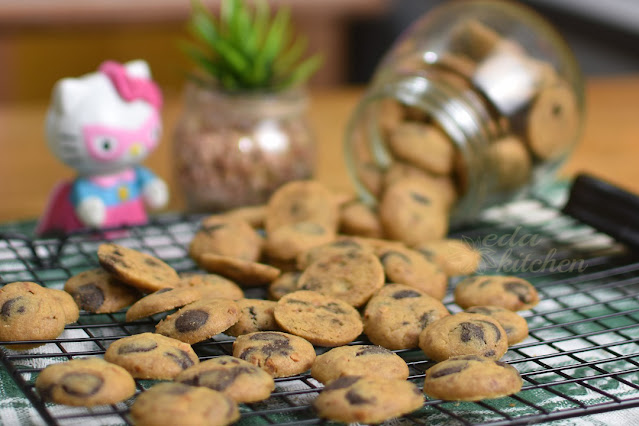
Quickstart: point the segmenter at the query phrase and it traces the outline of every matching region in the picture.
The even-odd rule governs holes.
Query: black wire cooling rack
[[[483,259],[480,273],[515,274],[529,279],[538,289],[542,300],[534,309],[522,313],[530,327],[530,337],[509,349],[503,360],[519,369],[524,381],[523,389],[514,396],[478,402],[449,402],[426,398],[423,408],[399,420],[397,424],[469,425],[474,424],[527,424],[594,414],[639,406],[639,260],[609,237],[539,201],[534,200],[515,203],[491,212],[481,224],[456,232],[456,236],[481,251]],[[67,326],[62,336],[26,353],[11,350],[11,342],[1,342],[0,362],[4,365],[2,390],[19,412],[14,418],[35,423],[70,425],[116,425],[129,423],[128,409],[133,399],[114,405],[87,409],[43,403],[34,388],[35,379],[44,366],[76,357],[101,356],[112,341],[136,333],[153,330],[161,314],[145,321],[125,322],[124,312],[112,314],[83,313],[77,323]],[[98,265],[96,255],[98,245],[106,239],[159,256],[179,271],[197,270],[186,249],[199,223],[199,217],[163,215],[147,226],[113,232],[106,235],[80,234],[61,239],[31,239],[17,232],[0,234],[0,284],[16,281],[34,281],[52,288],[61,288],[68,277]],[[241,405],[239,425],[284,424],[288,425],[323,424],[309,405],[322,387],[307,374],[294,377],[276,379],[276,390],[267,401]],[[233,339],[222,334],[193,346],[202,360],[231,352]],[[424,371],[432,365],[419,350],[397,351],[410,365],[410,379],[421,387]],[[452,313],[459,311],[450,294],[443,300]],[[138,393],[152,385],[152,381],[138,380]],[[5,402],[0,409],[0,417],[8,408]],[[255,293],[249,297],[259,297],[265,294]],[[8,375],[16,384],[8,383]]]

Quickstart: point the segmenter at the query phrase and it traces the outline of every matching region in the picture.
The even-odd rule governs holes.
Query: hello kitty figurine
[[[98,71],[78,78],[65,78],[57,82],[53,90],[52,100],[46,119],[46,134],[49,148],[57,158],[77,171],[77,176],[73,181],[61,183],[54,189],[45,212],[35,232],[41,234],[56,231],[67,232],[82,228],[104,228],[147,223],[146,207],[156,209],[164,207],[169,199],[166,183],[139,164],[158,144],[161,129],[160,112],[162,97],[160,90],[151,79],[149,68],[145,61],[137,60],[125,64],[109,61],[102,63]]]

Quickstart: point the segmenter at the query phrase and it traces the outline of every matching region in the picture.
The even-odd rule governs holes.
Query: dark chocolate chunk
[[[122,355],[125,354],[143,352],[148,352],[153,350],[157,348],[157,343],[152,341],[148,341],[146,342],[132,342],[121,345],[118,349],[118,354]]]
[[[205,371],[187,380],[182,381],[182,383],[195,386],[204,386],[217,391],[223,391],[235,382],[240,375],[247,374],[254,374],[255,370],[251,367],[247,366],[239,366],[228,369],[216,369]]]
[[[454,374],[458,373],[468,368],[469,364],[464,362],[459,362],[449,367],[439,368],[432,373],[430,377],[434,379],[437,378]]]
[[[492,327],[495,332],[497,343],[500,339],[501,341],[502,336],[501,332],[498,326],[491,322],[482,320],[479,320],[479,322],[486,324],[487,324],[491,327]]]
[[[361,376],[342,376],[332,382],[324,388],[324,391],[331,391],[346,388],[350,386],[360,380]]]
[[[257,312],[255,311],[255,307],[251,306],[248,307],[248,312],[251,319],[254,324],[257,324]]]
[[[194,362],[185,351],[178,349],[172,349],[174,350],[165,351],[163,355],[169,358],[184,370],[185,369],[190,367],[194,365]]]
[[[145,256],[144,260],[144,264],[145,262],[147,265],[155,268],[161,266],[161,264],[156,260],[152,258],[146,258]]]
[[[410,192],[410,195],[413,200],[421,204],[428,205],[431,203],[429,198],[422,194],[421,194],[414,192]]]
[[[100,391],[105,381],[100,377],[90,373],[71,372],[66,374],[61,378],[60,383],[64,392],[70,395],[80,397],[90,397]]]
[[[421,328],[422,329],[423,329],[431,322],[431,318],[432,318],[434,314],[434,310],[431,310],[427,312],[422,314],[419,319],[419,324]]]
[[[472,340],[480,340],[486,343],[485,338],[483,327],[479,325],[468,322],[461,322],[457,328],[461,328],[460,336],[461,342],[468,342]]]
[[[95,312],[101,307],[105,300],[104,291],[94,283],[88,283],[77,288],[74,292],[74,298],[80,308],[91,312]]]
[[[397,257],[399,258],[406,263],[410,264],[411,260],[404,254],[400,252],[392,250],[390,250],[385,252],[379,257],[382,264],[386,264],[384,263],[391,257]]]
[[[208,312],[200,310],[188,310],[180,315],[175,322],[175,327],[178,332],[183,333],[194,331],[198,329],[204,325],[208,320],[209,316]]]
[[[19,301],[24,298],[22,296],[18,296],[4,302],[0,311],[0,315],[4,317],[9,318],[12,314],[12,309],[15,303]],[[24,306],[20,306],[16,312],[22,313],[26,310]]]
[[[330,303],[320,306],[320,308],[336,314],[346,314],[346,313],[338,304],[334,302],[330,302]]]
[[[532,296],[529,287],[525,284],[521,282],[513,281],[509,281],[502,284],[504,288],[507,292],[514,294],[518,297],[519,301],[523,303],[530,303],[532,300]]]
[[[486,357],[491,357],[495,356],[495,352],[494,350],[490,350],[484,353],[485,358]]]
[[[391,297],[395,299],[414,298],[421,297],[420,293],[414,290],[400,290],[393,293]]]
[[[355,354],[355,356],[359,356],[377,354],[388,355],[392,353],[391,351],[380,346],[366,346],[366,347],[359,349]]]
[[[360,395],[356,390],[352,389],[347,392],[345,396],[348,402],[352,405],[373,404],[376,402],[376,398],[372,397],[370,398],[366,398]]]

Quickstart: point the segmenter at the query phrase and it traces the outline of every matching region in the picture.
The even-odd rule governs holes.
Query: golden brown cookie
[[[444,238],[448,230],[448,216],[446,203],[439,191],[424,185],[423,180],[416,178],[406,178],[397,181],[387,187],[381,199],[379,206],[380,219],[384,229],[385,235],[393,239],[398,240],[410,246],[414,246],[427,241]]]
[[[200,299],[200,294],[194,287],[184,287],[180,288],[164,288],[148,295],[140,299],[129,308],[126,313],[126,321],[133,321],[159,313],[168,311],[185,305]]]
[[[176,375],[190,367],[199,363],[199,359],[189,344],[158,334],[148,332],[125,337],[114,341],[107,349],[103,359],[107,361],[120,366],[127,370],[135,378],[145,379],[172,380]]]
[[[292,292],[297,291],[297,283],[302,272],[292,272],[284,272],[269,285],[268,291],[268,295],[269,299],[277,301],[278,300],[285,295]]]
[[[387,187],[399,180],[407,178],[414,178],[422,180],[424,186],[428,188],[432,188],[433,193],[440,195],[444,204],[448,209],[457,200],[458,194],[451,176],[438,176],[432,175],[415,166],[398,161],[394,161],[385,172],[384,177],[384,187]]]
[[[384,270],[378,258],[373,253],[357,249],[341,253],[323,257],[307,266],[298,281],[298,289],[303,290],[309,290],[342,300],[355,307],[359,307],[365,304],[375,291],[382,287],[384,283]]]
[[[378,250],[378,254],[385,273],[387,282],[402,284],[415,288],[441,301],[446,294],[448,282],[447,277],[438,264],[430,260],[418,251],[406,248],[391,248],[393,249]]]
[[[381,238],[383,235],[383,229],[377,211],[373,208],[358,200],[353,200],[341,206],[339,213],[339,231],[348,235],[356,235],[366,237]]]
[[[489,359],[498,360],[504,355],[508,348],[507,334],[497,320],[484,315],[461,312],[456,314],[444,317],[428,325],[419,336],[419,346],[430,359],[437,361],[442,361],[454,356],[465,355],[476,355]]]
[[[125,400],[135,394],[135,382],[131,375],[123,368],[117,365],[107,362],[100,358],[79,358],[65,362],[49,365],[37,376],[35,386],[41,398],[45,401],[74,406],[84,406],[89,407],[99,405],[114,404]]]
[[[151,292],[156,291],[162,288],[172,287],[179,278],[177,272],[170,266],[161,260],[148,254],[116,244],[110,243],[103,243],[98,248],[97,256],[100,264],[106,271],[119,280],[127,284],[146,292]]]
[[[448,311],[440,301],[412,287],[399,284],[387,284],[371,298],[364,312],[364,332],[373,343],[392,350],[418,348],[420,334],[428,325],[445,316],[449,315]]]
[[[426,171],[435,175],[447,175],[452,171],[454,148],[453,144],[442,130],[431,124],[407,121],[401,123],[390,132],[388,140],[388,147],[396,158],[400,160],[418,167]]]
[[[325,346],[340,346],[352,342],[361,334],[363,327],[360,315],[355,308],[343,301],[311,291],[297,291],[284,296],[277,303],[274,314],[277,322],[283,330],[306,339],[314,345]]]
[[[73,298],[70,294],[65,291],[56,289],[48,289],[49,293],[61,307],[64,313],[65,319],[65,324],[70,324],[76,322],[79,318],[79,310],[78,306]]]
[[[246,334],[238,337],[233,345],[233,356],[251,363],[261,368],[274,377],[288,377],[300,374],[308,370],[311,366],[316,357],[313,345],[301,337],[281,332],[265,331]]]
[[[372,250],[369,246],[358,241],[354,238],[341,236],[334,241],[311,248],[301,253],[297,256],[296,265],[299,270],[305,270],[308,266],[317,261],[324,258],[330,258],[337,255],[347,255],[354,250],[361,251],[367,251],[372,252]]]
[[[64,290],[71,295],[80,309],[95,313],[109,313],[116,312],[125,307],[130,305],[139,299],[141,295],[140,291],[133,287],[126,285],[115,278],[112,275],[100,268],[84,271],[73,276],[65,283]]]
[[[213,298],[197,301],[189,304],[183,307],[173,314],[168,316],[156,325],[156,332],[191,344],[205,340],[214,336],[226,330],[238,321],[240,312],[238,305],[230,299]]]
[[[524,279],[512,276],[480,276],[468,277],[457,284],[454,294],[455,302],[461,307],[465,309],[474,306],[485,305],[500,306],[513,311],[525,310],[534,307],[539,301],[539,296],[534,286]]]
[[[13,282],[0,287],[0,340],[7,341],[47,340],[56,338],[63,332],[66,321],[66,316],[63,308],[52,295],[50,290],[33,282]],[[21,350],[28,349],[40,346],[45,343],[35,343],[31,344],[18,344],[6,345],[10,349]]]
[[[242,289],[232,281],[219,275],[215,274],[185,273],[181,273],[179,281],[175,284],[175,288],[187,287],[191,287],[198,291],[200,295],[200,299],[209,298],[226,298],[236,300],[243,298],[244,294]]]
[[[222,393],[207,388],[189,386],[179,383],[168,382],[157,384],[139,395],[131,407],[131,416],[136,426],[171,426],[178,425],[201,426],[224,426],[229,425],[238,420],[240,416],[237,404],[230,398]]]
[[[263,241],[262,237],[245,221],[225,216],[215,215],[204,219],[200,227],[191,240],[189,247],[189,254],[196,262],[202,254],[209,253],[237,258],[249,261],[256,261],[260,258]]]
[[[263,228],[264,224],[264,220],[266,215],[266,205],[257,205],[255,206],[249,206],[236,208],[223,213],[223,215],[233,218],[242,220],[246,222],[251,226],[256,229]]]
[[[235,401],[244,403],[260,401],[268,398],[275,387],[273,377],[260,368],[244,360],[229,356],[220,356],[202,362],[182,372],[176,377],[174,381],[192,386],[200,386],[224,393]]]
[[[438,264],[443,270],[448,277],[473,274],[478,268],[481,261],[481,254],[467,243],[456,239],[443,239],[428,242],[418,245],[415,249]]]
[[[422,392],[411,382],[403,380],[354,376],[344,376],[328,384],[312,404],[320,417],[346,423],[358,422],[363,423],[378,423],[407,414],[422,407],[423,401]]]
[[[493,318],[499,322],[506,332],[508,339],[508,344],[512,345],[521,341],[528,337],[528,325],[526,319],[514,312],[504,308],[496,306],[473,306],[473,307],[466,309],[465,312],[485,315]]]
[[[304,222],[316,223],[325,226],[330,230],[336,230],[338,218],[338,208],[332,193],[323,185],[316,181],[305,180],[307,181],[293,181],[285,184],[276,190],[268,201],[266,210],[265,227],[267,235],[283,225]]]
[[[199,258],[199,265],[208,272],[221,275],[243,286],[256,286],[265,285],[271,282],[280,275],[281,270],[272,266],[263,263],[253,262],[231,257],[205,253]]]
[[[491,143],[488,149],[488,154],[490,163],[496,172],[499,189],[508,190],[519,188],[531,178],[532,168],[532,160],[523,142],[517,136],[509,135]]]
[[[268,234],[265,247],[265,254],[271,258],[277,259],[281,261],[293,261],[301,253],[313,247],[335,240],[335,230],[321,224],[305,221],[282,225]]]
[[[327,384],[343,376],[355,376],[377,377],[383,379],[407,379],[409,374],[408,366],[402,358],[393,352],[380,346],[368,345],[350,345],[334,348],[317,357],[311,369],[311,376],[322,383]]]
[[[450,358],[435,365],[427,370],[424,382],[424,392],[431,397],[445,400],[462,401],[477,401],[485,399],[497,398],[520,392],[522,385],[522,380],[518,371],[507,363],[491,360],[474,355],[464,355]]]
[[[274,317],[274,310],[277,303],[273,301],[257,299],[241,299],[236,301],[240,309],[240,313],[239,320],[224,333],[231,336],[238,336],[259,331],[275,331],[279,329]]]

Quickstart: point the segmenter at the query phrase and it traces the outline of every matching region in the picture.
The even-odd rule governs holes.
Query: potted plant
[[[272,12],[266,0],[257,1],[249,5],[245,0],[222,0],[218,15],[213,14],[200,3],[194,3],[188,26],[192,38],[181,46],[196,67],[185,90],[184,110],[174,133],[174,157],[178,182],[185,196],[189,210],[211,212],[242,206],[263,204],[275,189],[287,181],[311,177],[315,169],[315,142],[305,116],[308,98],[303,88],[322,60],[316,55],[305,58],[306,38],[294,35],[288,7]]]

